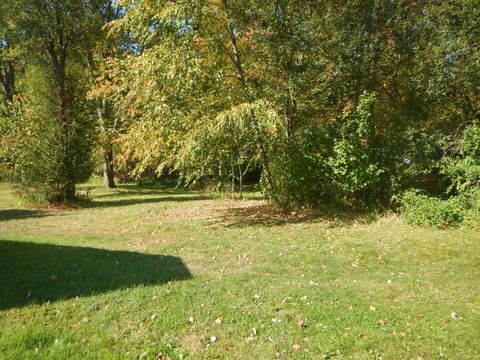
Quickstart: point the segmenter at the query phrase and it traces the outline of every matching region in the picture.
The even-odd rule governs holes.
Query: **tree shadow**
[[[176,195],[195,194],[195,192],[186,190],[169,189],[161,190],[143,190],[125,189],[114,189],[109,191],[111,192],[104,194],[96,194],[94,198],[106,198],[104,199],[132,196],[147,196],[172,195]]]
[[[49,215],[48,212],[39,210],[19,209],[4,209],[0,210],[0,222],[2,221],[19,220],[21,219],[36,218],[44,217]]]
[[[102,194],[96,194],[94,198],[105,198],[131,196],[140,196],[163,195],[175,195],[190,194],[194,193],[190,189],[179,188],[174,184],[164,184],[160,183],[158,184],[119,184],[115,189],[110,189],[108,193]],[[79,190],[88,193],[95,190],[103,189],[103,186],[93,185],[89,185],[85,186],[79,186]]]
[[[124,289],[142,285],[150,285],[161,284],[176,280],[186,280],[193,276],[180,258],[171,256],[154,255],[132,252],[79,247],[61,246],[46,244],[6,241],[0,239],[0,310],[15,308],[52,301],[97,294],[119,289]]]
[[[80,197],[79,206],[86,208],[109,207],[117,207],[144,204],[166,202],[181,202],[205,200],[211,200],[213,197],[204,193],[196,192],[188,189],[178,188],[173,184],[158,184],[136,184],[120,185],[106,193],[98,194],[94,194],[91,199],[88,192],[104,188],[100,186],[92,185],[78,187],[82,196]]]
[[[241,207],[233,207],[222,211],[218,219],[228,227],[242,227],[263,226],[270,227],[294,224],[325,222],[331,227],[347,226],[356,223],[363,223],[368,224],[378,220],[379,213],[370,211],[360,212],[356,212],[337,210],[324,211],[318,210],[308,210],[304,209],[296,211],[287,211],[277,207],[272,204],[267,203],[265,204]]]
[[[99,200],[87,201],[82,205],[87,208],[106,207],[114,207],[129,206],[133,205],[154,203],[169,202],[185,202],[192,201],[211,200],[213,197],[206,195],[201,195],[179,196],[164,196],[152,197],[139,197],[123,199],[107,200]]]

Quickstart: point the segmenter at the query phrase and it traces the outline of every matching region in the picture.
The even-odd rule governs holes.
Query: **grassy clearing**
[[[124,186],[114,191],[104,191],[94,182],[82,187],[94,201],[84,209],[43,211],[21,208],[7,184],[0,185],[0,358],[9,359],[141,359],[189,358],[194,359],[265,359],[278,357],[288,359],[439,359],[480,359],[480,236],[477,232],[462,229],[443,231],[409,227],[393,216],[372,220],[328,221],[311,215],[293,214],[284,216],[270,209],[253,193],[247,201],[233,202],[210,194],[182,191],[164,186]]]

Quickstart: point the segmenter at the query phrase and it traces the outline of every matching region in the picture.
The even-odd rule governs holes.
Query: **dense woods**
[[[480,8],[476,0],[440,1],[347,0],[343,1],[247,0],[122,0],[13,0],[0,4],[0,77],[2,101],[0,113],[0,176],[17,184],[21,191],[35,200],[60,202],[76,200],[75,185],[102,168],[106,187],[115,187],[114,174],[120,172],[136,179],[154,172],[158,177],[168,175],[187,185],[212,186],[241,193],[245,177],[253,171],[261,172],[260,187],[267,198],[285,208],[301,207],[359,209],[401,206],[417,222],[424,218],[416,212],[424,208],[425,222],[440,226],[479,220],[480,136]]]

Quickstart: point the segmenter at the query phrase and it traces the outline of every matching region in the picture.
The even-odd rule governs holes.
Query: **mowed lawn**
[[[108,192],[94,182],[81,188],[92,200],[91,204],[76,210],[35,210],[22,207],[8,185],[0,184],[0,358],[7,359],[404,359],[480,359],[480,234],[472,229],[434,230],[407,226],[395,215],[346,219],[325,218],[301,212],[285,215],[268,207],[258,194],[249,194],[247,200],[235,202],[213,194],[179,190],[165,186],[124,186]]]

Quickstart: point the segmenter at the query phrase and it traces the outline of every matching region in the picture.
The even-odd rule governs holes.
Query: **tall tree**
[[[117,34],[108,34],[108,25],[112,22],[121,18],[123,10],[116,0],[96,0],[90,2],[87,11],[88,23],[82,37],[82,44],[85,55],[86,62],[91,75],[93,84],[100,78],[107,76],[105,72],[106,62],[118,56],[122,52],[123,38]],[[114,118],[114,111],[108,98],[97,93],[98,96],[94,96],[96,104],[99,126],[101,134],[100,139],[103,156],[103,180],[105,188],[115,188],[113,139],[116,131],[118,122]]]
[[[4,101],[12,104],[15,91],[15,52],[13,44],[14,40],[14,31],[9,25],[7,16],[9,11],[5,3],[0,6],[0,85],[2,86]]]
[[[80,177],[79,170],[85,160],[81,157],[86,154],[78,145],[81,140],[83,128],[90,125],[77,118],[73,110],[78,104],[74,104],[78,94],[77,87],[70,82],[69,73],[74,68],[75,56],[79,46],[78,41],[85,25],[85,3],[73,0],[21,0],[12,4],[13,9],[10,13],[12,17],[12,21],[24,37],[25,44],[39,54],[31,61],[46,64],[48,70],[52,76],[56,101],[56,112],[55,116],[58,129],[58,141],[61,145],[61,152],[57,176],[58,190],[54,198],[58,201],[73,200],[76,196],[76,183]],[[44,66],[37,69],[44,69]]]

